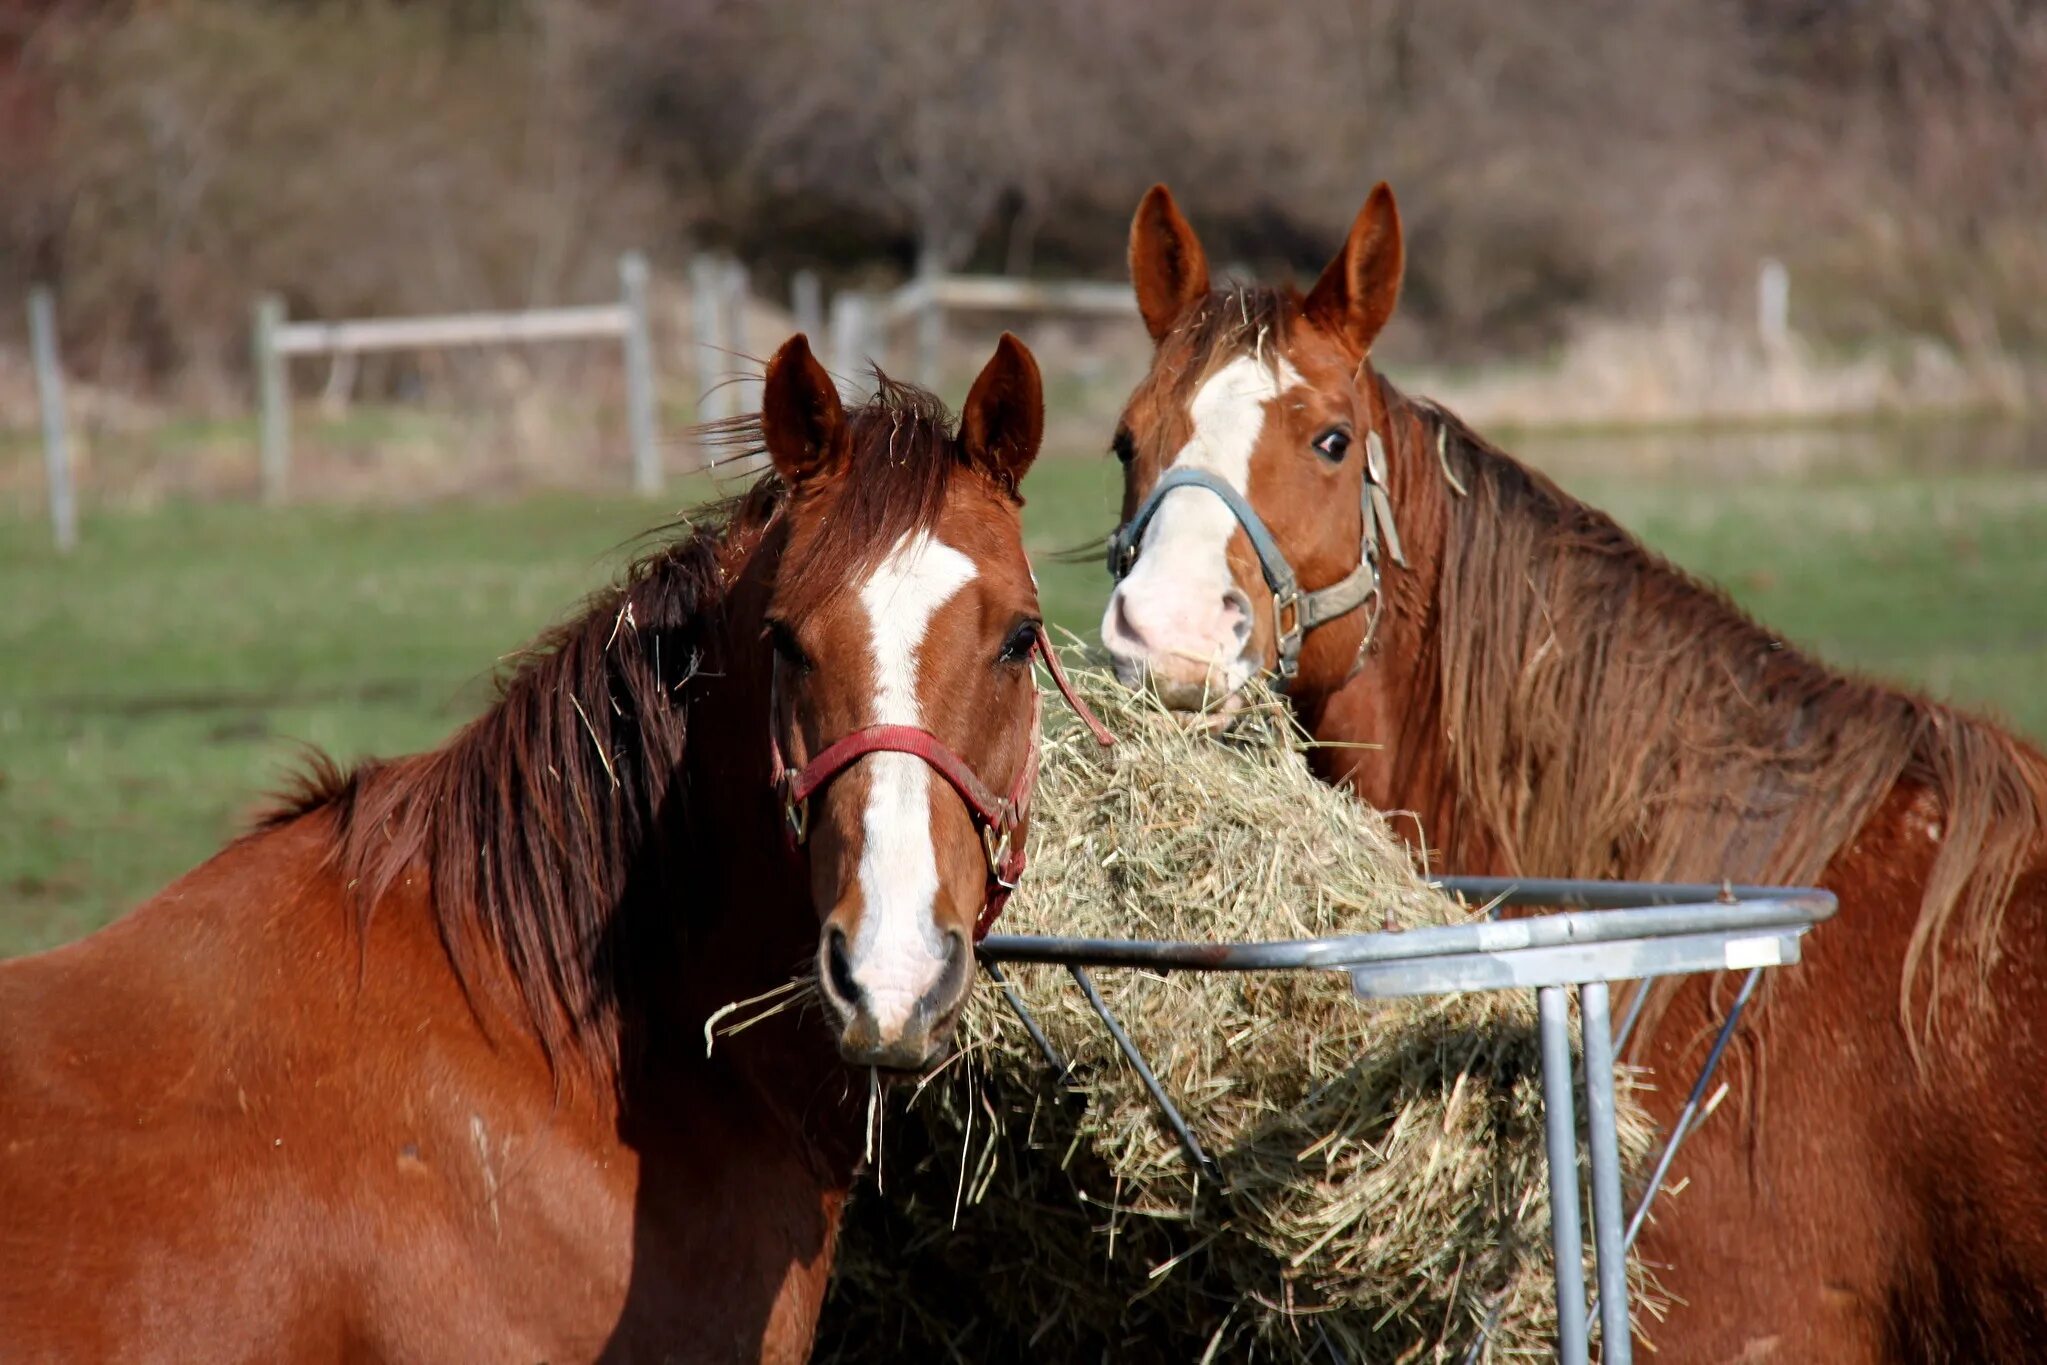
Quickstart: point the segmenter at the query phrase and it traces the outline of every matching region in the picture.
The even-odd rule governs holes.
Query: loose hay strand
[[[1354,1362],[1458,1361],[1483,1331],[1497,1361],[1543,1350],[1555,1330],[1539,1058],[1534,1001],[1527,993],[1475,994],[1360,1004],[1341,973],[1202,974],[1101,971],[1096,984],[1222,1170],[1223,1189],[1196,1178],[1143,1088],[1062,971],[1017,966],[1007,976],[1073,1074],[1062,1089],[992,981],[983,981],[960,1026],[966,1061],[920,1089],[889,1133],[891,1189],[855,1197],[816,1354],[822,1362],[936,1358],[966,1339],[984,1360],[1045,1359],[1328,1361],[1330,1344]],[[1032,866],[1003,923],[1005,932],[1213,940],[1267,939],[1399,929],[1480,918],[1428,886],[1382,816],[1314,779],[1283,701],[1259,694],[1224,736],[1191,729],[1096,669],[1070,668],[1071,681],[1119,739],[1108,752],[1050,707],[1031,831]],[[1624,1073],[1620,1097],[1622,1157],[1639,1166],[1650,1137]]]

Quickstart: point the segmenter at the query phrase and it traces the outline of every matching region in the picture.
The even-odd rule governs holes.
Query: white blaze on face
[[[1242,684],[1253,669],[1238,656],[1242,649],[1222,602],[1235,586],[1225,553],[1238,524],[1225,504],[1209,491],[1189,487],[1168,491],[1146,529],[1135,566],[1113,593],[1104,621],[1103,638],[1120,662],[1134,657],[1154,667],[1173,661],[1222,667],[1230,687]],[[1268,404],[1303,379],[1283,356],[1274,365],[1249,354],[1231,360],[1203,382],[1190,403],[1191,437],[1168,463],[1168,468],[1197,468],[1217,476],[1248,499],[1251,460],[1263,430]]]
[[[946,945],[933,919],[939,882],[930,819],[931,769],[916,756],[883,752],[862,760],[869,782],[863,822],[864,845],[859,869],[862,909],[848,964],[870,1007],[875,1023],[887,1034],[899,1029],[945,968]],[[858,592],[868,618],[876,684],[872,723],[924,727],[918,692],[921,647],[935,614],[978,573],[972,559],[919,530],[901,539]]]

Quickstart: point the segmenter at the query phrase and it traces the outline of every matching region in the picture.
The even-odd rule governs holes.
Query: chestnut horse
[[[1917,695],[1843,674],[1804,654],[1436,406],[1404,396],[1373,369],[1370,347],[1395,307],[1404,256],[1394,199],[1382,184],[1363,207],[1341,252],[1305,295],[1289,288],[1212,289],[1201,245],[1163,186],[1146,195],[1133,222],[1129,265],[1156,355],[1114,438],[1126,471],[1123,529],[1112,543],[1122,576],[1103,618],[1104,640],[1126,682],[1148,677],[1173,705],[1224,709],[1249,676],[1276,672],[1315,739],[1318,771],[1382,809],[1412,812],[1437,867],[1474,873],[1819,884],[1837,893],[1840,913],[1809,940],[1804,964],[1774,983],[1727,1110],[1683,1149],[1684,1191],[1661,1205],[1644,1249],[1679,1302],[1655,1338],[1662,1359],[1687,1362],[2003,1361],[2038,1357],[2047,1335],[2047,957],[2042,821],[2047,759],[1995,726]],[[1698,978],[1657,996],[1664,1014],[1638,1051],[1660,1080],[1648,1104],[1667,1126],[1718,1018],[1726,984]]]
[[[1025,799],[1036,760],[1038,601],[1022,546],[1017,489],[1043,432],[1039,373],[1027,350],[1006,335],[967,400],[956,436],[928,394],[885,382],[874,402],[848,411],[799,336],[767,368],[760,431],[774,470],[715,519],[643,559],[517,665],[495,706],[437,751],[340,772],[323,764],[258,828],[112,926],[76,944],[0,967],[0,1360],[799,1361],[807,1357],[843,1202],[861,1160],[872,1067],[922,1067],[941,1050],[966,996],[1000,837],[1022,840],[1021,813],[986,787]],[[786,1011],[707,1050],[707,1016],[813,969],[820,1011]]]

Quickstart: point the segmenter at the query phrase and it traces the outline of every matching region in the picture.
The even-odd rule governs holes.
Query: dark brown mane
[[[1926,814],[1941,841],[1900,983],[1908,1034],[1918,1038],[1944,995],[1943,963],[1957,950],[1983,968],[1994,956],[2002,912],[2035,841],[2043,803],[2042,757],[1995,726],[1923,697],[1842,673],[1805,654],[1747,617],[1730,599],[1649,551],[1619,525],[1488,443],[1442,410],[1418,404],[1433,443],[1440,422],[1444,466],[1467,491],[1449,496],[1449,529],[1437,606],[1443,722],[1464,807],[1483,830],[1443,831],[1453,863],[1465,838],[1490,837],[1509,866],[1550,875],[1813,884],[1900,779],[1923,785],[1938,801]]]
[[[771,473],[738,498],[696,514],[694,530],[628,566],[617,584],[592,596],[579,614],[521,651],[493,706],[436,751],[344,772],[325,757],[314,757],[259,830],[323,809],[335,819],[337,866],[366,918],[386,894],[418,871],[425,874],[441,938],[464,985],[474,991],[494,956],[514,982],[538,1036],[553,1060],[580,1059],[599,1075],[617,1075],[621,968],[650,957],[647,935],[674,931],[688,898],[660,893],[661,915],[625,913],[658,889],[664,870],[656,829],[680,836],[689,794],[683,771],[693,673],[715,667],[725,626],[720,609],[739,565],[777,519],[815,511],[818,529],[800,556],[778,564],[777,577],[819,603],[877,559],[904,533],[934,523],[955,468],[949,420],[928,393],[884,379],[876,399],[848,414],[855,440],[881,454],[856,458],[857,472],[791,496]],[[731,443],[752,440],[757,429],[742,422],[723,433]]]

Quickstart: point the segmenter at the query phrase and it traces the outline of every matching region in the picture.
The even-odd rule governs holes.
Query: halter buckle
[[[1291,680],[1298,672],[1298,652],[1303,635],[1300,596],[1297,585],[1284,590],[1273,594],[1275,641],[1278,666],[1276,671],[1282,680]]]
[[[794,789],[798,775],[795,769],[785,769],[778,784],[781,790],[785,828],[792,844],[800,845],[806,842],[808,829],[808,801],[795,798]]]
[[[1112,578],[1119,581],[1128,575],[1136,560],[1136,538],[1128,534],[1130,528],[1127,524],[1112,533],[1107,546],[1108,568]]]
[[[1013,827],[1006,821],[1001,825],[998,839],[996,824],[982,825],[981,836],[991,880],[998,887],[1007,892],[1015,890],[1017,882],[1004,874],[1004,870],[1011,853]]]

